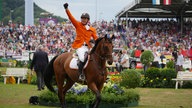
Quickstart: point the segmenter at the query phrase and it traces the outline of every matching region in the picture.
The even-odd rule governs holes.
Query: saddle
[[[75,52],[72,56],[72,58],[70,62],[69,67],[72,69],[78,69],[78,65],[77,65],[79,61],[78,58],[77,54]],[[87,66],[90,58],[90,56],[89,54],[86,62],[84,66],[84,70]]]

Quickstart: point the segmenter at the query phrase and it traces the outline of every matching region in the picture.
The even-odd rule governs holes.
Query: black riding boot
[[[80,61],[79,61],[78,65],[79,71],[80,76],[79,77],[80,80],[85,80],[85,77],[83,73],[83,68],[85,63]]]

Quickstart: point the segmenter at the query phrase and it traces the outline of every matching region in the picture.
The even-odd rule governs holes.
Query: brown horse
[[[106,80],[107,75],[106,66],[106,62],[111,65],[113,61],[112,56],[112,48],[113,50],[112,38],[107,38],[107,36],[104,37],[99,38],[95,41],[95,45],[92,49],[89,55],[90,55],[89,60],[87,66],[84,70],[84,72],[86,79],[86,83],[88,87],[95,95],[95,100],[92,105],[92,108],[98,108],[98,106],[101,100],[101,91]],[[55,91],[51,83],[52,81],[53,76],[55,75],[57,85],[58,89],[58,95],[62,108],[66,108],[65,97],[66,92],[72,87],[75,82],[78,82],[78,78],[79,74],[77,70],[78,69],[72,69],[69,67],[70,61],[71,61],[73,57],[72,58],[73,53],[71,52],[67,52],[53,58],[50,62],[44,74],[45,82],[45,84],[50,91],[55,92]]]

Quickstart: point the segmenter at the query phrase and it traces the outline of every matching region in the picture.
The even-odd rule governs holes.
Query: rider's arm
[[[96,29],[92,27],[89,29],[93,32],[92,36],[95,41],[98,37],[96,31]]]
[[[70,9],[65,9],[68,16],[68,17],[74,26],[77,27],[78,23],[77,21],[73,16],[69,10]]]

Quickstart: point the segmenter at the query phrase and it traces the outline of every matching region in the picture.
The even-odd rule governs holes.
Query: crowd
[[[8,54],[17,55],[21,55],[22,53],[22,51],[29,50],[35,50],[35,47],[36,49],[38,45],[43,45],[46,50],[49,54],[56,54],[68,51],[71,47],[71,43],[73,42],[76,35],[75,33],[75,29],[71,23],[69,22],[65,22],[67,23],[59,23],[53,26],[51,25],[42,24],[42,25],[29,26],[25,26],[21,24],[18,23],[16,24],[0,25],[0,51],[5,51],[7,55]],[[98,35],[100,36],[104,35],[108,29],[113,28],[114,28],[112,24],[107,24],[105,21],[101,22],[93,23],[93,26],[99,26],[97,27]],[[120,42],[116,43],[118,44],[119,43],[120,45]]]
[[[172,54],[173,51],[177,51],[181,50],[184,57],[188,57],[188,51],[191,47],[192,35],[192,21],[186,21],[183,26],[183,34],[181,34],[180,25],[177,21],[168,19],[166,20],[161,20],[157,21],[157,20],[142,19],[140,20],[128,20],[128,22],[121,20],[118,24],[113,20],[109,22],[105,21],[98,21],[90,24],[97,29],[98,37],[102,36],[106,34],[113,35],[115,36],[114,45],[115,48],[124,48],[128,49],[128,54],[132,54],[130,52],[136,49],[145,50],[152,50],[156,49],[159,53],[168,54]],[[71,44],[74,40],[76,35],[74,26],[69,21],[64,23],[60,23],[53,25],[44,24],[32,26],[25,26],[19,23],[12,24],[12,23],[6,25],[0,24],[0,52],[4,51],[6,55],[12,54],[13,55],[21,55],[23,51],[30,50],[35,50],[38,45],[42,45],[46,49],[47,53],[54,55],[69,51],[71,47]],[[125,25],[128,24],[128,26]]]

